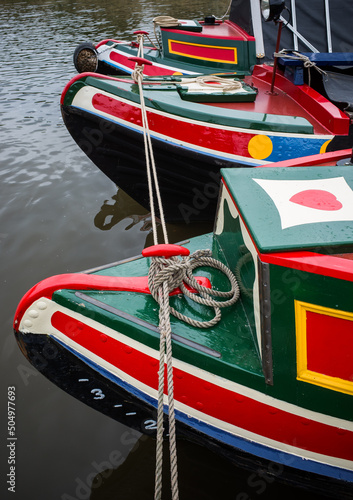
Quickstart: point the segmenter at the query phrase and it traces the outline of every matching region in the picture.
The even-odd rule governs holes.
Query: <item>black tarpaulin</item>
[[[333,102],[341,109],[353,112],[353,76],[349,75],[326,71],[322,78],[323,78],[323,84],[328,98]]]
[[[326,28],[325,0],[295,0],[296,9],[297,31],[303,36],[320,52],[329,52],[328,48]],[[332,52],[353,52],[353,0],[330,0],[329,4],[332,44]],[[272,57],[275,49],[277,34],[277,28],[274,22],[263,22],[263,27],[265,51],[267,57]],[[293,34],[284,23],[281,38],[280,48],[293,49],[294,47]],[[309,48],[298,39],[298,50],[304,52],[310,52]],[[291,21],[290,14],[288,11],[284,11],[282,15],[287,20]],[[286,0],[285,5],[291,10],[291,0]]]

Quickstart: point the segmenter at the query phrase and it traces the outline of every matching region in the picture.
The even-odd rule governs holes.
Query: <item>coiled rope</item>
[[[277,52],[274,53],[274,57],[283,57],[294,60],[299,60],[303,62],[303,66],[308,69],[308,85],[311,86],[311,68],[315,68],[320,74],[322,74],[326,75],[327,73],[319,67],[317,66],[315,62],[311,61],[309,57],[296,51],[291,51],[290,55],[286,49],[282,49],[281,51]]]
[[[219,89],[221,88],[224,92],[238,90],[242,88],[242,82],[238,80],[220,77],[215,75],[203,75],[196,77],[194,81],[201,86],[214,88]]]
[[[173,17],[169,16],[158,16],[153,19],[153,21],[154,25],[164,27],[175,27],[180,25],[181,24],[179,20]]]
[[[198,250],[189,256],[180,258],[176,257],[167,259],[156,257],[151,263],[148,285],[152,295],[158,303],[160,302],[159,289],[166,282],[168,286],[168,294],[176,288],[180,288],[184,295],[193,301],[199,304],[208,306],[214,308],[214,317],[212,320],[204,321],[195,320],[179,312],[169,305],[167,311],[163,312],[168,315],[172,314],[179,319],[197,328],[208,328],[213,326],[219,322],[221,318],[221,308],[227,307],[233,304],[238,300],[239,294],[239,287],[236,279],[232,272],[224,264],[217,260],[212,258],[210,250]],[[192,273],[195,268],[203,266],[212,267],[221,271],[228,277],[231,285],[231,290],[226,292],[219,291],[200,285],[196,280]],[[184,285],[186,284],[200,293],[198,295],[192,292]],[[222,301],[212,298],[227,299]]]
[[[158,41],[159,47],[158,47],[160,51],[162,47],[161,47],[156,29],[157,26],[162,27],[176,27],[180,25],[181,24],[179,20],[170,16],[158,16],[153,19],[153,23],[155,39]]]
[[[179,500],[174,399],[174,394],[170,313],[191,325],[201,328],[207,328],[216,324],[221,319],[221,308],[234,304],[239,298],[239,289],[236,279],[231,271],[222,263],[212,258],[210,250],[200,250],[189,256],[183,257],[174,256],[170,258],[158,257],[152,257],[148,277],[148,284],[152,295],[159,304],[159,323],[160,337],[158,387],[157,429],[156,453],[155,490],[154,500],[162,500],[163,441],[164,393],[164,366],[167,365],[167,381],[170,465],[172,500]],[[158,245],[158,241],[154,201],[156,197],[162,227],[164,243],[168,243],[168,238],[157,175],[143,92],[143,64],[137,63],[131,77],[138,83],[140,98],[147,173],[154,245]],[[188,297],[196,302],[214,308],[214,318],[208,321],[201,321],[195,320],[180,313],[170,306],[168,293],[178,287]],[[194,269],[201,266],[210,266],[220,270],[225,273],[231,284],[231,291],[222,292],[204,287],[198,284],[192,273]],[[196,290],[198,294],[192,293],[186,288],[186,284]]]

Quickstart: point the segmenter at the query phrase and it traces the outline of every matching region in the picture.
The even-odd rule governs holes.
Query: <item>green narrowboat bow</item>
[[[264,467],[279,479],[339,499],[351,498],[353,479],[353,178],[352,164],[340,166],[304,166],[222,170],[221,190],[213,233],[190,239],[180,247],[170,246],[185,257],[173,257],[173,263],[197,261],[196,251],[206,249],[236,277],[240,294],[237,301],[222,310],[221,319],[208,328],[191,325],[174,316],[170,317],[173,353],[174,401],[177,435],[198,442],[250,469]],[[141,256],[83,273],[55,276],[39,283],[25,295],[18,307],[14,322],[16,338],[23,353],[38,370],[69,394],[114,419],[147,434],[155,435],[157,426],[158,370],[160,333],[158,305],[151,293],[151,281],[147,278],[155,247],[148,247]],[[200,260],[201,267],[193,271],[202,287],[200,294],[193,286],[186,298],[181,292],[181,285],[170,293],[170,306],[197,321],[213,320],[213,308],[194,302],[189,296],[202,296],[202,289],[229,291],[229,278]],[[164,412],[167,418],[169,407],[165,399]],[[168,257],[168,252],[162,244],[162,255]]]

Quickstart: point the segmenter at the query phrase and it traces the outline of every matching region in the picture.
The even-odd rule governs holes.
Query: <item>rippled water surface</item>
[[[61,119],[59,101],[64,85],[76,74],[72,61],[73,50],[82,41],[97,42],[106,38],[128,38],[135,29],[152,29],[151,19],[157,15],[197,18],[210,13],[221,15],[226,11],[228,0],[207,1],[139,0],[132,2],[125,0],[30,0],[26,1],[0,0],[0,25],[2,46],[0,80],[0,186],[1,304],[2,318],[1,341],[1,473],[0,498],[48,500],[64,499],[141,499],[153,498],[154,442],[94,411],[64,393],[35,371],[22,355],[12,334],[12,321],[17,304],[24,293],[39,280],[54,274],[84,270],[140,253],[145,245],[151,243],[149,214],[121,191],[90,162],[72,140]],[[294,498],[296,492],[276,484],[268,477],[253,477],[208,452],[182,441],[179,445],[179,465],[181,499],[221,499],[245,500],[283,495]],[[8,472],[6,438],[7,386],[16,386],[16,494],[8,492],[5,476]],[[171,241],[178,241],[210,229],[208,225],[168,226]],[[95,477],[100,470],[107,470],[102,476]]]

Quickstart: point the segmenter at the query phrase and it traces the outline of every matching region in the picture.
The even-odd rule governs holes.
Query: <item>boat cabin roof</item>
[[[263,253],[307,249],[326,254],[345,252],[353,253],[353,170],[350,166],[310,167],[246,169],[222,169],[222,173],[225,184],[259,252]]]

